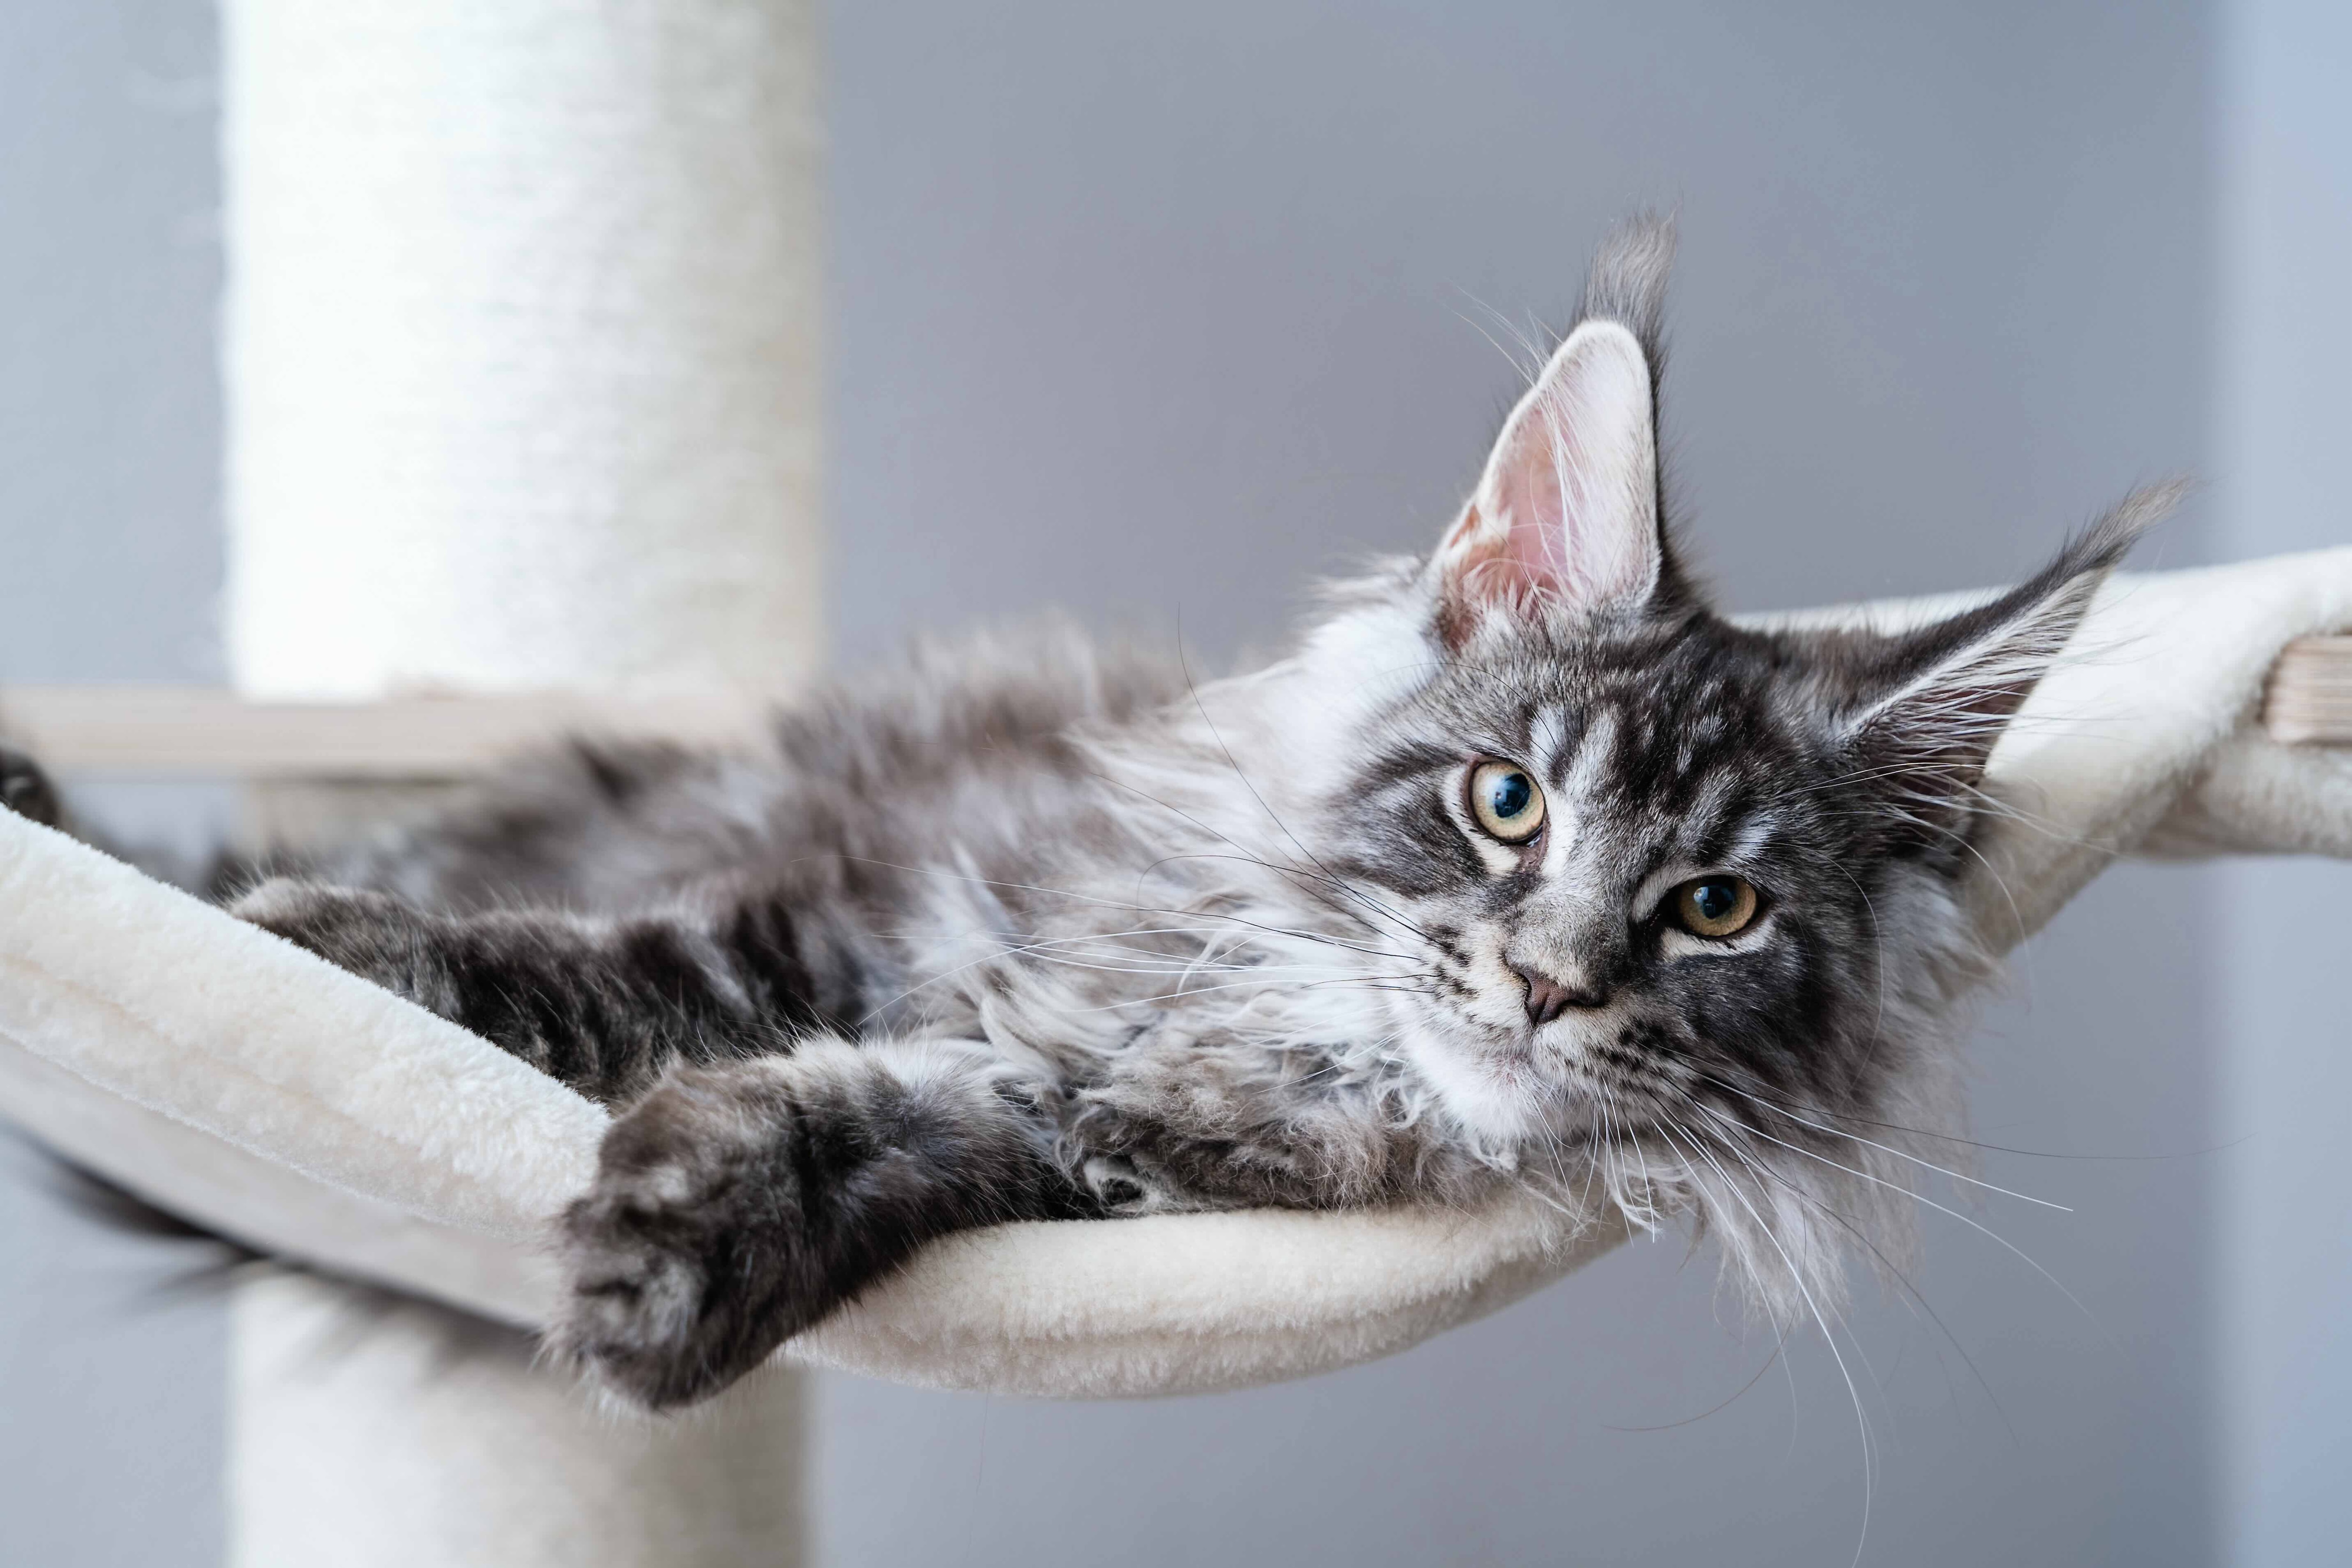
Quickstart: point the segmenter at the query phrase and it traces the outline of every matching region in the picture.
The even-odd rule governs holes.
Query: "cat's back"
[[[922,640],[896,660],[830,686],[779,714],[773,728],[777,764],[799,782],[874,789],[895,795],[973,776],[1031,769],[1068,774],[1083,767],[1075,737],[1084,731],[1129,723],[1161,708],[1185,690],[1186,674],[1177,660],[1146,655],[1125,644],[1102,644],[1068,620],[1054,618],[975,632],[952,640]]]
[[[1079,738],[1144,717],[1183,693],[1186,676],[1180,663],[1097,642],[1069,622],[1050,620],[919,643],[897,659],[817,689],[777,712],[761,743],[727,750],[584,738],[524,758],[423,819],[346,849],[319,869],[332,882],[385,888],[425,905],[463,910],[542,904],[616,912],[643,908],[714,876],[803,878],[828,866],[994,859],[1087,789],[1091,775]]]

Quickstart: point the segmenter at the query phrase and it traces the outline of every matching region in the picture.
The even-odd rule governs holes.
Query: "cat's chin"
[[[1548,1134],[1560,1090],[1539,1069],[1532,1044],[1486,1039],[1462,1039],[1423,1027],[1407,1032],[1404,1051],[1437,1107],[1471,1145],[1491,1155],[1501,1155]]]

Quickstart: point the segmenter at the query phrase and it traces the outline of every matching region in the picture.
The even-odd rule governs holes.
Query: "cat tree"
[[[230,694],[5,693],[12,724],[61,769],[234,773],[280,825],[345,813],[371,789],[446,779],[573,721],[723,739],[815,663],[819,627],[816,444],[817,126],[809,0],[230,2],[227,54]],[[243,1568],[300,1564],[775,1564],[800,1557],[798,1364],[1016,1395],[1102,1396],[1232,1388],[1385,1355],[1520,1297],[1617,1242],[1608,1220],[1517,1200],[1477,1213],[1239,1214],[1007,1228],[944,1240],[698,1417],[656,1426],[614,1421],[528,1355],[556,1285],[541,1248],[551,1218],[587,1181],[606,1113],[475,1037],[56,834],[0,813],[0,1113],[141,1195],[268,1252],[320,1269],[241,1285],[234,1311],[230,1562]],[[2117,854],[2352,851],[2352,761],[2309,740],[2347,739],[2343,642],[2296,640],[2352,628],[2352,550],[2113,584],[2071,656],[1996,752],[1989,787],[2020,813],[1993,824],[1970,897],[1989,943],[2013,946]],[[1918,603],[1823,614],[1917,616]]]

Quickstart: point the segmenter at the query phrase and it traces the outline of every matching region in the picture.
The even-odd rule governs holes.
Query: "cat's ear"
[[[2098,587],[2139,535],[2177,506],[2186,486],[2170,484],[2137,490],[2073,541],[2041,572],[1990,602],[1891,640],[1846,718],[1854,777],[1873,779],[1901,807],[1895,816],[1933,831],[1948,826],[1981,778],[1993,746],[2079,626]]]
[[[1621,229],[1596,258],[1580,321],[1507,419],[1471,500],[1432,558],[1449,624],[1460,632],[1492,608],[1528,609],[1546,601],[1584,613],[1638,608],[1654,595],[1667,569],[1659,513],[1654,347],[1659,302],[1673,247],[1672,228],[1646,218]]]

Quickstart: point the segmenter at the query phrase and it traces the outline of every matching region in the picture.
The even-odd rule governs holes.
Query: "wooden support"
[[[59,774],[216,777],[265,780],[436,780],[475,775],[511,754],[574,735],[619,738],[662,738],[699,745],[740,744],[758,737],[766,706],[753,700],[703,694],[691,696],[604,695],[424,696],[360,704],[255,702],[219,689],[194,686],[26,686],[0,687],[0,733]]]
[[[470,776],[520,750],[572,736],[669,740],[721,747],[755,741],[767,706],[748,697],[540,695],[504,696],[421,696],[363,704],[252,702],[218,689],[193,686],[45,685],[0,688],[0,733],[59,773],[320,780],[436,780]],[[2305,637],[2286,645],[2266,685],[2262,719],[2272,738],[2292,745],[2352,745],[2352,635]]]
[[[2266,692],[2263,720],[2271,737],[2284,744],[2352,745],[2352,635],[2310,636],[2289,643],[2273,667]]]

